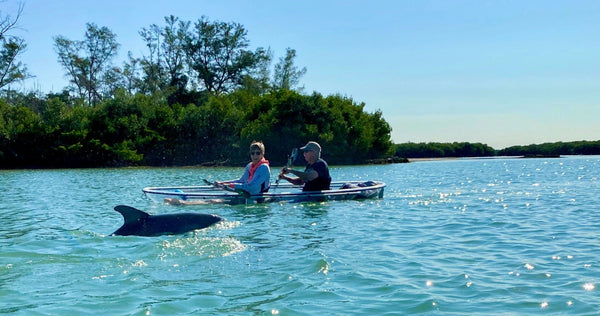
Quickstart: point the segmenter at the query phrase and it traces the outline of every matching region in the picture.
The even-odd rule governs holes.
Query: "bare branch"
[[[0,18],[0,39],[4,39],[4,34],[16,27],[18,21],[22,13],[24,8],[24,4],[20,3],[17,12],[16,17],[12,18],[11,17],[10,15]]]

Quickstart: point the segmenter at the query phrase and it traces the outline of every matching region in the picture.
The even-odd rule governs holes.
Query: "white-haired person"
[[[314,191],[329,190],[331,181],[327,162],[321,158],[321,146],[316,142],[310,141],[303,147],[299,149],[302,152],[307,163],[305,170],[301,171],[290,169],[283,167],[278,177],[296,185],[304,185],[303,191]],[[292,173],[295,177],[287,176]]]
[[[235,189],[240,189],[247,192],[252,195],[267,192],[270,187],[270,172],[269,161],[265,159],[265,147],[263,143],[255,141],[256,142],[251,143],[249,152],[251,160],[247,165],[242,175],[239,179],[224,181],[216,181],[215,184],[218,185],[228,186]]]
[[[215,181],[215,186],[222,187],[227,186],[233,189],[240,189],[245,191],[252,195],[267,192],[270,187],[270,172],[269,161],[265,159],[265,147],[263,143],[254,141],[250,146],[250,151],[249,153],[251,160],[247,165],[242,175],[239,179],[224,181]],[[169,198],[165,198],[164,202],[169,204],[178,205],[191,205],[200,204],[223,203],[224,201],[220,199],[206,200],[198,200],[186,201],[185,199]]]

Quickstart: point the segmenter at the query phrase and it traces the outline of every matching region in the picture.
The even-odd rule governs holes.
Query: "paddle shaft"
[[[203,179],[203,180],[206,184],[211,185],[217,188],[232,192],[235,192],[246,197],[249,196],[249,193],[241,189],[237,190],[226,185],[219,184],[215,181],[216,182],[212,182],[206,179]]]
[[[296,157],[297,153],[297,148],[295,148],[291,151],[293,152],[289,155],[288,156],[287,162],[285,168],[288,169],[292,167],[293,161]],[[276,185],[278,185],[280,180],[279,177],[276,181]]]

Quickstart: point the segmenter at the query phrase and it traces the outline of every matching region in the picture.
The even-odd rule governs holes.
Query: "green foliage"
[[[200,106],[192,104],[182,108],[177,119],[177,124],[176,129],[178,133],[173,141],[175,141],[174,147],[176,160],[173,163],[177,165],[190,165],[210,163],[211,164],[223,164],[237,157],[238,134],[236,126],[240,119],[240,115],[226,97],[211,97],[208,102]],[[236,149],[232,151],[232,145]]]
[[[496,150],[484,144],[478,143],[468,143],[464,142],[460,143],[407,143],[395,145],[395,152],[394,156],[406,158],[427,158],[450,157],[474,157],[497,156],[549,156],[572,155],[596,155],[600,154],[600,141],[576,141],[574,142],[559,142],[553,143],[535,144],[523,146],[513,146],[500,150]]]
[[[288,90],[281,90],[264,96],[249,109],[245,119],[247,123],[241,130],[241,139],[243,143],[248,143],[254,140],[263,140],[267,146],[267,151],[271,160],[277,164],[283,164],[291,148],[303,146],[309,139],[319,142],[323,149],[323,157],[332,164],[347,164],[363,162],[368,159],[380,158],[388,154],[391,147],[390,134],[391,130],[379,112],[372,114],[363,112],[364,104],[357,105],[351,99],[338,96],[330,96],[326,98],[317,93],[307,96]]]
[[[254,51],[248,50],[249,44],[247,37],[247,31],[240,23],[212,22],[203,17],[194,24],[192,29],[186,32],[183,50],[190,63],[188,67],[194,71],[197,81],[208,91],[213,94],[227,93],[240,86],[242,77],[249,74],[269,56],[264,49],[259,48]]]
[[[262,140],[267,148],[267,156],[274,165],[283,165],[291,148],[303,146],[308,140],[315,140],[323,145],[323,157],[333,164],[362,163],[369,159],[386,157],[392,148],[389,126],[378,112],[372,114],[363,112],[364,104],[355,104],[351,99],[338,96],[302,95],[294,91],[282,90],[261,96],[242,90],[226,95],[212,96],[204,104],[170,105],[161,94],[152,95],[134,94],[119,90],[112,99],[106,99],[94,107],[68,104],[58,97],[39,100],[39,114],[22,105],[14,106],[0,101],[0,167],[77,167],[147,165],[165,166],[176,165],[243,165],[248,161],[247,147],[253,140]]]
[[[20,37],[7,35],[9,32],[17,27],[17,23],[23,11],[23,5],[21,4],[18,9],[16,17],[12,18],[8,15],[4,17],[0,16],[0,89],[11,84],[25,79],[30,77],[26,67],[18,58],[26,49],[27,46],[24,40]]]
[[[88,23],[85,35],[85,39],[81,41],[70,40],[62,36],[55,37],[55,47],[58,54],[60,64],[62,65],[70,79],[71,83],[75,86],[80,97],[86,99],[89,104],[96,104],[101,101],[103,97],[114,90],[113,83],[120,79],[114,78],[117,74],[111,67],[111,61],[117,53],[119,45],[116,41],[116,35],[106,27],[99,27],[92,23]]]
[[[26,107],[20,106],[14,107],[8,106],[4,101],[0,103],[0,134],[0,156],[5,161],[1,164],[10,167],[17,167],[21,166],[26,167],[34,165],[34,163],[45,156],[45,152],[39,149],[44,145],[44,130],[41,117],[30,109]]]
[[[184,47],[188,31],[190,26],[190,22],[181,21],[176,17],[172,15],[164,18],[166,25],[163,27],[154,24],[147,28],[144,28],[139,32],[148,47],[149,54],[139,59],[135,59],[131,58],[132,62],[129,67],[135,68],[135,64],[141,65],[142,77],[138,80],[134,79],[136,83],[135,87],[139,93],[154,93],[168,87],[175,87],[182,90],[188,82],[184,75],[185,67],[185,56]]]
[[[361,163],[371,159],[386,158],[392,154],[391,129],[380,112],[366,113],[363,104],[356,104],[352,99],[340,96],[304,95],[292,90],[307,69],[294,66],[295,50],[288,48],[285,57],[276,65],[274,79],[269,78],[271,51],[260,48],[251,51],[245,28],[238,23],[214,22],[203,17],[194,23],[170,16],[165,18],[165,26],[152,25],[139,31],[149,50],[149,55],[137,59],[129,53],[127,62],[120,69],[111,62],[119,47],[115,34],[107,28],[87,23],[84,40],[71,40],[59,35],[54,40],[58,58],[72,84],[60,93],[43,96],[7,91],[0,101],[0,168],[35,167],[91,167],[145,165],[161,166],[182,165],[244,165],[248,160],[247,147],[251,141],[260,140],[265,143],[268,157],[274,165],[283,165],[290,150],[314,139],[323,146],[323,157],[333,164]],[[24,69],[14,62],[13,75],[24,74]],[[0,36],[13,25],[9,24],[7,30],[0,22]],[[25,45],[12,46],[15,53]],[[0,48],[0,72],[3,66]]]
[[[407,143],[395,145],[395,156],[406,158],[429,158],[452,157],[477,157],[492,156],[496,155],[496,151],[492,148],[484,144],[478,143],[456,142],[452,143]]]
[[[559,142],[553,143],[535,144],[524,146],[512,146],[498,151],[498,155],[507,156],[529,156],[542,155],[546,156],[567,155],[596,155],[600,154],[600,141],[577,141],[573,142]]]
[[[279,63],[275,65],[274,72],[273,87],[276,89],[284,89],[289,90],[298,85],[300,78],[307,72],[306,68],[298,69],[294,64],[294,59],[296,55],[296,49],[287,48],[285,57],[280,59]],[[301,88],[298,90],[302,90]]]
[[[12,83],[20,81],[29,77],[27,69],[25,65],[16,58],[25,51],[26,45],[23,39],[15,37],[4,37],[0,36],[0,89]]]
[[[499,151],[480,143],[410,143],[394,145],[390,139],[391,129],[380,110],[370,114],[364,111],[365,105],[339,95],[325,97],[318,93],[305,95],[293,90],[307,69],[294,66],[295,50],[288,48],[284,57],[275,65],[273,79],[269,78],[271,52],[262,48],[251,51],[245,28],[237,23],[215,22],[203,17],[194,23],[170,16],[165,18],[165,26],[152,25],[139,31],[148,49],[148,55],[136,59],[129,53],[129,60],[120,68],[111,64],[119,46],[115,35],[107,28],[88,23],[84,40],[76,41],[60,36],[55,38],[56,53],[73,86],[65,88],[61,93],[43,97],[32,93],[24,94],[9,90],[0,99],[0,168],[45,167],[92,167],[145,165],[160,166],[183,165],[244,165],[248,160],[247,145],[255,140],[264,141],[271,165],[284,165],[289,152],[311,140],[319,142],[323,148],[322,156],[331,164],[349,164],[388,160],[389,156],[409,158],[490,156],[497,155],[559,155],[600,154],[600,141],[586,141],[509,147]],[[17,59],[26,46],[23,40],[8,34],[15,26],[22,11],[21,5],[15,19],[0,16],[0,88],[28,77],[27,68]]]
[[[248,161],[247,147],[250,142],[261,139],[266,145],[268,159],[275,165],[283,165],[292,148],[301,146],[311,139],[318,142],[323,146],[323,157],[332,164],[356,164],[393,156],[409,158],[442,157],[469,157],[503,155],[559,155],[600,154],[600,141],[592,142],[586,141],[510,147],[499,151],[480,143],[410,143],[393,145],[390,140],[391,129],[380,112],[366,113],[363,104],[357,104],[350,98],[339,96],[303,95],[291,90],[279,90],[262,96],[245,90],[239,90],[230,94],[209,97],[203,104],[169,104],[166,97],[159,93],[153,95],[131,94],[124,90],[118,90],[113,98],[105,100],[93,107],[77,104],[60,95],[50,95],[44,99],[36,99],[35,94],[12,98],[20,103],[13,106],[4,99],[0,99],[0,168],[129,166],[136,165],[168,166],[175,165],[243,165]],[[23,102],[30,102],[30,106],[25,106]]]

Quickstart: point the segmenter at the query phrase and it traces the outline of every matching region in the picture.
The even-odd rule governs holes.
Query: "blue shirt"
[[[250,162],[246,167],[244,172],[241,178],[237,180],[233,181],[235,189],[241,189],[246,191],[253,195],[265,192],[267,192],[270,186],[270,169],[269,165],[265,163],[261,165],[256,169],[252,180],[248,181],[250,174],[250,168],[253,162]]]

